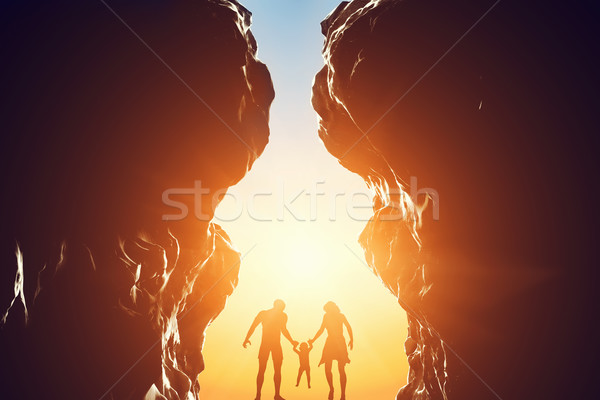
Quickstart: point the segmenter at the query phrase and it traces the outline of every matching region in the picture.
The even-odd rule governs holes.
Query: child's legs
[[[298,386],[300,382],[302,375],[304,371],[304,368],[301,366],[300,366],[297,377],[297,381],[296,386]]]
[[[308,385],[308,388],[312,387],[311,386],[311,380],[310,371],[310,367],[307,367],[306,369],[306,373]]]

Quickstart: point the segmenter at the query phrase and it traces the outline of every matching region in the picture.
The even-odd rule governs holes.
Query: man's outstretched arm
[[[287,315],[284,320],[283,326],[281,331],[284,337],[295,347],[298,345],[298,342],[292,339],[292,338],[288,330],[287,329]]]
[[[254,332],[257,326],[260,324],[261,320],[261,313],[259,313],[255,318],[251,326],[250,327],[248,332],[243,343],[243,347],[246,349],[247,345],[251,345],[250,338]]]

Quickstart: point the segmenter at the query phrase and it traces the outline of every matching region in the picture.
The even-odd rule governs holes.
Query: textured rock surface
[[[592,206],[598,194],[593,188],[576,201],[577,212],[569,206],[573,193],[591,181],[595,163],[591,150],[591,133],[596,125],[590,102],[593,96],[588,88],[598,83],[588,50],[594,37],[589,10],[550,2],[526,5],[501,2],[473,27],[494,3],[393,0],[356,0],[342,3],[323,23],[325,67],[316,75],[312,101],[321,118],[319,134],[328,150],[348,169],[359,174],[376,191],[374,215],[359,238],[370,266],[399,300],[409,317],[409,334],[405,346],[410,366],[408,385],[399,391],[397,399],[572,398],[583,394],[595,361],[564,347],[575,332],[586,345],[594,343],[589,313],[594,302],[589,279],[597,276],[590,250],[597,215]]]
[[[197,376],[203,370],[202,349],[205,328],[220,313],[237,282],[240,254],[233,249],[225,232],[210,220],[221,192],[241,179],[268,142],[268,110],[274,94],[267,68],[256,59],[256,44],[249,30],[250,13],[234,1],[210,0],[191,2],[108,1],[114,12],[101,2],[60,1],[53,4],[26,2],[2,6],[2,78],[1,142],[2,186],[1,302],[3,310],[17,296],[0,331],[2,398],[151,398],[186,399],[199,397]],[[198,204],[190,194],[171,196],[189,207],[187,219],[163,221],[162,215],[179,212],[162,202],[163,190],[194,187],[196,180],[211,193],[203,193]],[[23,266],[23,276],[12,291],[18,264]]]

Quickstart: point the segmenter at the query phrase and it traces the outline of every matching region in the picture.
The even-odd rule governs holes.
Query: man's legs
[[[268,354],[267,353],[267,357],[263,357],[259,358],[259,368],[256,381],[257,387],[256,396],[255,400],[260,400],[261,396],[261,393],[264,380],[264,376],[267,365],[268,358]]]
[[[332,373],[332,361],[329,361],[325,362],[325,371],[326,379],[330,389],[328,398],[329,400],[333,400],[334,392],[333,382]]]
[[[275,357],[275,355],[273,356],[274,374],[275,397],[276,400],[283,400],[283,399],[280,394],[281,379],[282,357]]]
[[[338,367],[340,378],[341,395],[340,400],[345,400],[345,396],[347,379],[345,371],[345,363],[341,362],[338,361]]]

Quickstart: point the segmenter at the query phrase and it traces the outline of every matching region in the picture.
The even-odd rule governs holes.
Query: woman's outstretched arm
[[[322,323],[319,329],[313,338],[314,339],[309,340],[309,342],[312,346],[312,343],[318,339],[321,336],[325,329],[325,317],[324,315]]]
[[[348,344],[349,348],[352,349],[353,349],[353,332],[351,327],[346,317],[344,315],[343,320],[343,324],[345,325],[349,335],[350,340]]]

